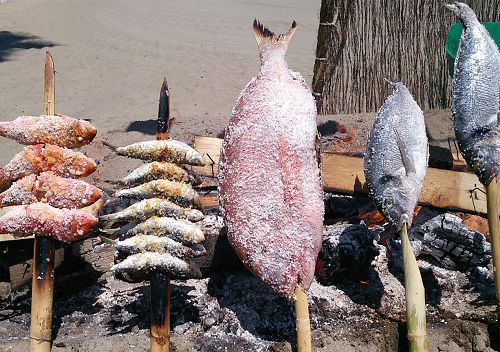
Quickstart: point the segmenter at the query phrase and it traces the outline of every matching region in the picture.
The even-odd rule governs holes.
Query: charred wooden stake
[[[150,330],[151,338],[151,352],[168,352],[170,343],[170,280],[167,272],[161,271],[156,271],[151,274],[150,286],[151,284],[151,326]],[[163,140],[169,138],[169,127],[170,107],[169,100],[170,96],[166,77],[164,79],[160,92],[156,139]]]
[[[30,352],[50,352],[51,348],[52,311],[53,299],[54,275],[55,247],[55,241],[52,237],[43,236],[34,238],[34,265],[32,281],[31,324],[30,327]],[[46,53],[44,75],[44,115],[55,115],[55,73],[53,59],[48,50]]]
[[[295,305],[296,322],[297,344],[297,352],[311,352],[311,332],[309,314],[307,296],[305,292],[297,285],[295,290],[295,294],[296,298],[294,305]]]
[[[489,230],[491,241],[493,264],[493,269],[496,292],[497,314],[497,321],[499,331],[500,329],[500,233],[499,216],[497,198],[497,191],[498,181],[495,176],[486,187],[487,193],[487,210]]]

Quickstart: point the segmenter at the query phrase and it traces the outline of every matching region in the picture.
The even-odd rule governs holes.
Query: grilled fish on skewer
[[[193,188],[188,184],[173,181],[163,180],[154,180],[132,188],[118,190],[115,194],[116,197],[124,197],[142,199],[159,197],[171,200],[173,202],[182,206],[186,206],[195,205],[200,206],[199,196]]]
[[[136,203],[119,212],[101,216],[100,221],[107,226],[111,226],[115,223],[120,222],[135,220],[143,221],[153,216],[164,217],[172,217],[178,219],[185,218],[190,221],[196,222],[202,220],[204,217],[203,213],[199,210],[187,208],[183,208],[165,199],[152,198],[150,199],[146,199]]]
[[[44,145],[39,144],[32,146],[27,146],[10,161],[7,165],[0,169],[0,190],[5,190],[12,182],[30,174],[37,173],[41,173],[45,171],[51,171],[58,176],[67,177],[81,177],[88,176],[96,170],[96,163],[82,153],[73,151],[57,146],[48,144]]]
[[[203,242],[205,238],[203,232],[194,224],[186,220],[178,220],[166,217],[152,217],[147,220],[138,224],[130,230],[126,232],[125,237],[129,237],[137,235],[153,235],[161,237],[167,237],[186,245],[190,245]]]
[[[205,254],[206,253],[203,246],[194,244],[192,248],[185,246],[178,242],[168,237],[160,237],[152,235],[139,235],[120,241],[115,241],[115,248],[119,253],[134,254],[144,252],[167,253],[180,258],[188,258],[197,257]]]
[[[428,160],[428,146],[423,115],[421,110],[406,87],[401,83],[391,83],[393,90],[393,94],[389,96],[378,112],[368,142],[364,162],[364,168],[368,190],[377,206],[388,222],[400,229],[404,222],[411,224],[413,212],[417,203],[426,173]]]
[[[175,257],[167,253],[145,252],[132,255],[128,257],[120,263],[114,265],[111,269],[116,272],[131,274],[138,274],[142,276],[146,275],[155,270],[164,270],[173,275],[182,277],[195,278],[201,278],[201,273],[198,267],[193,263],[189,263],[181,259]]]
[[[285,58],[288,43],[296,29],[296,24],[284,35],[276,35],[255,20],[254,31],[258,43],[261,62],[260,72],[243,90],[234,108],[226,131],[219,171],[219,181],[220,199],[230,242],[248,269],[282,296],[291,300],[298,284],[304,290],[308,289],[313,279],[316,258],[322,241],[324,208],[322,187],[315,146],[317,133],[316,122],[316,106],[310,90],[300,75],[289,70]]]
[[[198,166],[204,166],[205,163],[201,154],[186,144],[179,141],[168,139],[170,140],[159,140],[139,142],[123,147],[116,147],[104,142],[103,143],[114,151],[117,155],[149,161],[160,161],[169,162],[177,164],[186,164]]]
[[[498,47],[482,24],[478,21],[474,12],[468,5],[458,2],[446,5],[460,20],[464,28],[455,62],[455,68],[452,86],[452,111],[455,133],[461,152],[468,164],[475,172],[483,184],[487,185],[494,177],[498,177],[500,170],[500,123],[499,119],[500,99],[500,53]]]
[[[0,217],[0,232],[5,233],[11,233],[15,236],[24,237],[34,234],[38,236],[50,236],[62,242],[72,242],[83,238],[89,235],[91,231],[98,223],[98,219],[90,214],[78,210],[58,209],[51,206],[45,203],[33,203],[33,204],[16,207],[4,215]]]
[[[98,131],[89,122],[62,115],[53,116],[51,115],[43,115],[41,116],[21,116],[12,121],[0,122],[0,135],[18,141],[19,143],[31,145],[38,144],[51,144],[72,149],[81,147],[91,142]]]
[[[139,167],[121,180],[113,181],[106,181],[106,182],[123,186],[130,186],[159,179],[164,179],[197,185],[201,183],[202,181],[197,175],[190,173],[186,170],[174,164],[165,162],[152,162],[147,164],[146,164]]]
[[[38,202],[43,202],[57,208],[81,208],[92,204],[102,196],[102,191],[96,187],[81,180],[69,179],[60,177],[49,172],[45,172],[39,175],[32,174],[17,181],[7,190],[0,194],[0,207],[27,204]]]

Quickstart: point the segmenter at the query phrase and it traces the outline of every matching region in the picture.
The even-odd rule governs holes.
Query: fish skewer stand
[[[463,26],[463,30],[456,59],[454,65],[454,74],[452,84],[452,94],[451,105],[454,128],[460,150],[467,163],[474,171],[487,190],[487,209],[493,259],[493,271],[496,290],[497,320],[500,330],[500,230],[497,197],[497,187],[500,169],[500,125],[499,121],[500,111],[500,51],[488,32],[478,20],[474,12],[467,4],[459,2],[444,5],[458,17]]]
[[[170,298],[171,292],[170,281],[171,277],[201,277],[201,273],[196,265],[188,259],[205,254],[205,250],[200,244],[204,239],[203,233],[192,221],[201,221],[204,213],[191,207],[198,205],[198,198],[196,193],[187,182],[194,182],[195,178],[188,177],[188,172],[180,164],[204,165],[202,156],[193,149],[183,143],[169,139],[170,110],[169,105],[169,89],[165,78],[160,93],[156,141],[142,142],[124,148],[113,148],[117,154],[154,162],[142,166],[120,181],[112,183],[130,186],[146,181],[143,185],[117,191],[114,196],[144,199],[120,212],[101,216],[101,225],[105,227],[121,220],[131,220],[139,223],[124,234],[125,239],[116,241],[116,248],[119,261],[112,269],[135,281],[149,279],[151,286],[151,352],[165,352],[169,350],[170,336]]]
[[[421,191],[426,173],[429,153],[423,114],[421,110],[406,87],[401,82],[389,82],[393,89],[393,94],[389,96],[378,112],[368,140],[364,162],[364,168],[368,190],[376,205],[388,222],[400,231],[405,285],[407,334],[410,352],[426,352],[429,348],[426,330],[425,291],[417,262],[408,237],[407,230],[412,221],[413,213]]]
[[[47,51],[45,61],[44,88],[44,115],[36,117],[30,116],[19,117],[13,121],[0,123],[0,135],[29,145],[0,170],[0,183],[4,191],[0,196],[2,206],[11,204],[12,208],[0,218],[0,231],[11,233],[16,237],[23,237],[34,235],[34,265],[32,281],[31,321],[30,330],[30,351],[35,352],[48,352],[51,348],[52,314],[54,283],[55,240],[70,242],[81,239],[89,235],[99,221],[94,215],[102,204],[102,191],[86,182],[69,178],[89,175],[96,170],[96,163],[81,153],[67,150],[90,143],[97,131],[90,123],[65,116],[55,116],[55,74],[52,56]]]

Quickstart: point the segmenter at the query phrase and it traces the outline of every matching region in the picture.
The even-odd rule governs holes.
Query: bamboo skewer
[[[297,342],[297,352],[311,352],[311,332],[309,314],[308,304],[307,297],[306,293],[297,285],[295,291],[296,301],[295,299],[294,306],[295,306]]]
[[[409,240],[407,232],[407,223],[404,223],[400,232],[403,257],[406,303],[407,336],[409,343],[409,352],[427,352],[429,347],[426,330],[425,292],[418,265]]]
[[[168,352],[170,343],[170,281],[168,273],[159,270],[152,273],[150,282],[151,288],[151,327],[150,331],[151,337],[151,352]],[[160,92],[156,139],[159,140],[164,140],[169,138],[169,130],[170,108],[169,99],[170,97],[166,77],[164,80]]]
[[[492,249],[493,270],[494,276],[496,297],[497,309],[497,321],[499,331],[500,329],[500,229],[497,196],[498,188],[497,190],[498,182],[496,177],[486,186],[487,194],[487,209],[488,221],[491,245]]]
[[[52,317],[54,274],[55,250],[55,239],[45,236],[35,236],[34,243],[34,267],[32,279],[31,325],[30,326],[30,352],[50,352],[51,348],[52,340],[51,334],[52,330]],[[55,115],[55,73],[53,60],[48,50],[46,53],[44,75],[44,115]]]

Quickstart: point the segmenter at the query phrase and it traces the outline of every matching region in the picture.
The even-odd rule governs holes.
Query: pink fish
[[[315,263],[322,239],[324,206],[322,188],[316,148],[317,131],[315,102],[309,89],[300,74],[289,71],[285,59],[288,44],[296,29],[295,21],[287,34],[277,36],[256,21],[253,26],[260,53],[261,68],[256,78],[252,79],[241,94],[233,110],[224,140],[219,173],[219,190],[230,242],[245,265],[256,275],[283,297],[293,300],[296,284],[306,291],[309,287],[314,275]]]
[[[98,131],[89,122],[62,115],[43,115],[41,116],[21,116],[12,121],[0,122],[0,135],[18,141],[19,143],[31,145],[38,144],[44,144],[46,143],[68,148],[75,148],[83,146],[91,142]]]
[[[57,209],[45,203],[33,203],[33,204],[16,207],[4,215],[0,217],[0,233],[10,233],[17,237],[25,237],[33,234],[37,236],[50,236],[62,242],[72,242],[87,237],[91,231],[98,223],[98,219],[92,215],[79,210]]]
[[[27,146],[10,161],[7,165],[0,169],[0,190],[4,190],[9,187],[12,182],[30,174],[51,171],[58,176],[67,177],[82,177],[87,176],[96,170],[96,165],[94,161],[86,156],[82,153],[72,151],[68,149],[53,145],[39,145]]]
[[[16,182],[7,190],[0,194],[0,207],[16,205],[29,204],[37,202],[44,202],[56,208],[80,208],[88,206],[92,204],[102,196],[102,191],[96,187],[81,180],[69,179],[60,177],[49,172],[45,172],[39,175],[32,174],[21,179]]]

